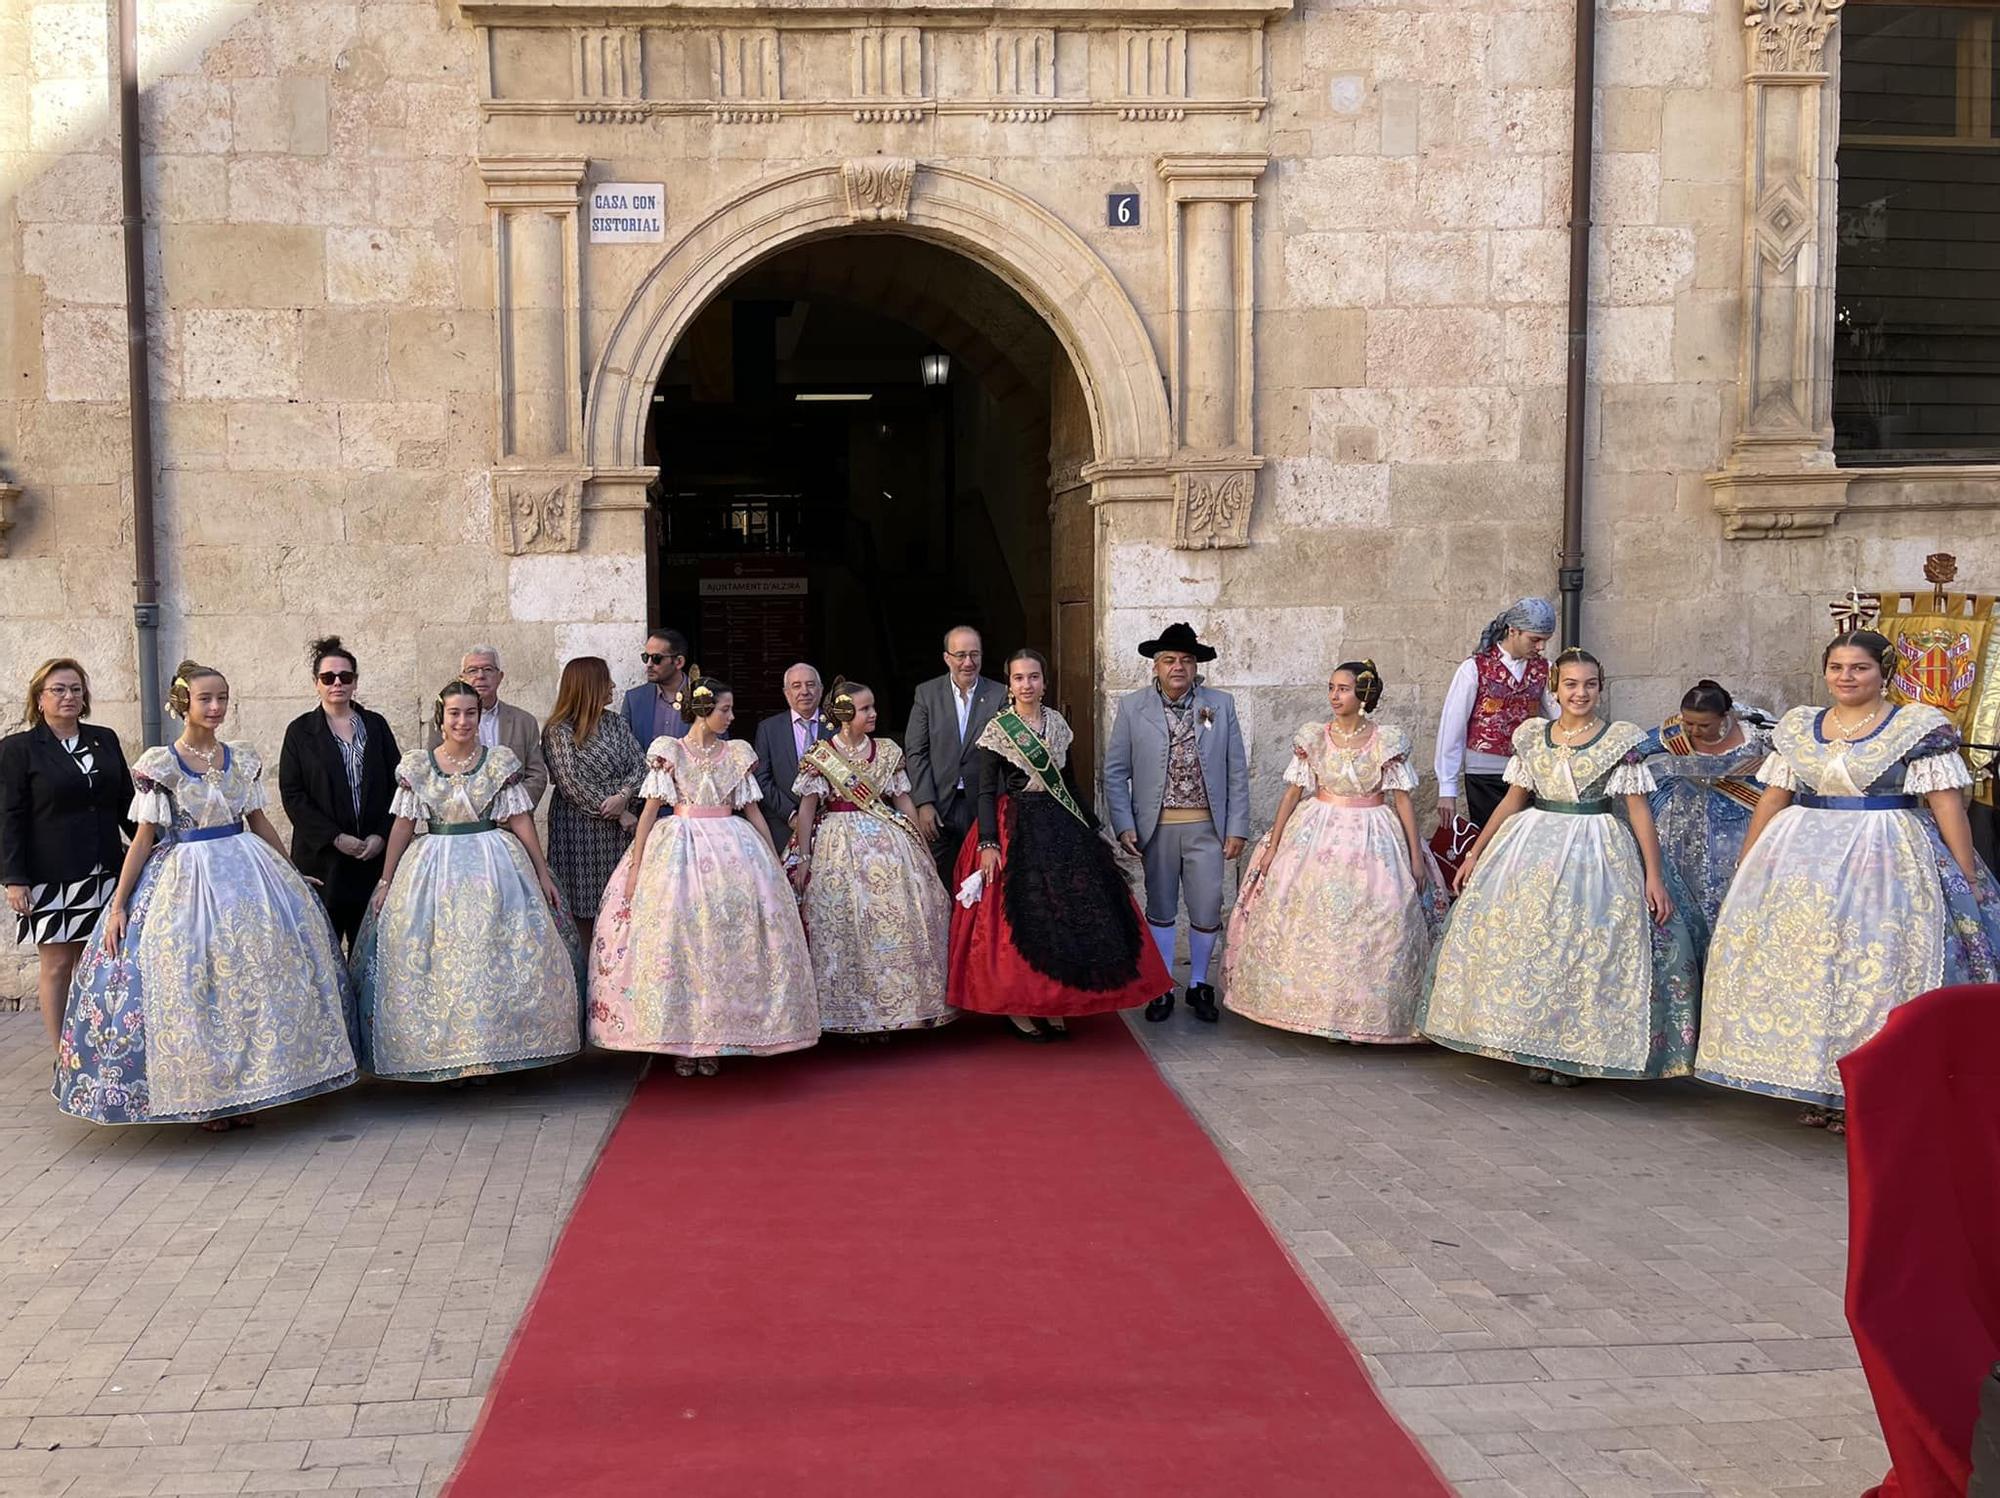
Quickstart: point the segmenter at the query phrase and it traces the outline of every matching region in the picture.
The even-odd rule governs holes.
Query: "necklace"
[[[1372,729],[1372,724],[1364,717],[1359,720],[1359,726],[1351,732],[1341,729],[1337,719],[1330,720],[1327,726],[1330,735],[1340,747],[1350,749],[1362,741]]]
[[[222,746],[213,745],[205,751],[195,749],[182,737],[176,741],[176,748],[184,760],[198,761],[201,778],[206,782],[212,784],[219,782],[222,774],[216,760]]]
[[[440,766],[449,778],[456,779],[462,778],[471,771],[478,761],[479,754],[464,757],[452,755],[441,744],[436,752]]]
[[[1851,742],[1855,736],[1870,726],[1880,716],[1885,702],[1879,698],[1874,708],[1858,724],[1846,724],[1837,717],[1837,710],[1829,710],[1829,717],[1835,725],[1837,739],[1843,742]]]
[[[1559,758],[1567,760],[1576,752],[1576,739],[1587,731],[1594,730],[1599,726],[1595,717],[1585,720],[1578,728],[1565,728],[1559,723],[1551,727],[1551,736],[1560,740],[1554,747]]]

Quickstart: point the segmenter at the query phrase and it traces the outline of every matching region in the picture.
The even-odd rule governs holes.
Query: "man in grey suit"
[[[498,695],[504,676],[498,649],[490,644],[477,644],[464,652],[458,676],[480,696],[481,714],[478,735],[480,743],[487,747],[506,746],[523,765],[522,787],[538,807],[548,785],[549,774],[541,747],[541,726],[531,712],[501,701]],[[433,722],[426,732],[426,748],[435,749],[442,740],[441,729]]]
[[[1195,668],[1217,656],[1187,623],[1176,623],[1138,649],[1153,661],[1154,683],[1121,699],[1104,764],[1109,819],[1121,845],[1144,863],[1147,925],[1165,963],[1172,971],[1179,911],[1184,899],[1190,924],[1190,972],[1186,999],[1198,1019],[1212,1024],[1219,1018],[1214,991],[1208,980],[1210,960],[1220,930],[1224,866],[1241,855],[1249,828],[1249,789],[1246,752],[1232,696],[1202,684]],[[1160,1022],[1172,1013],[1176,996],[1171,988],[1147,1005],[1146,1019]]]
[[[920,830],[930,840],[940,876],[949,888],[958,852],[977,815],[976,740],[1005,702],[1007,690],[998,682],[982,677],[983,645],[977,630],[961,625],[949,631],[944,640],[945,675],[924,682],[916,689],[903,748]]]
[[[689,646],[684,636],[671,628],[655,628],[649,633],[641,656],[646,680],[625,693],[622,711],[637,741],[644,750],[658,737],[684,737],[690,726],[681,715],[675,700],[686,684],[686,669]]]
[[[818,714],[823,687],[819,672],[811,664],[797,663],[788,669],[782,682],[788,710],[765,718],[757,725],[753,742],[757,758],[754,772],[762,794],[761,811],[776,849],[783,854],[799,804],[793,792],[800,760],[813,743],[832,736],[833,728]]]

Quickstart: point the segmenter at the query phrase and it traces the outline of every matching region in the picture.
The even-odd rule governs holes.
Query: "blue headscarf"
[[[1516,629],[1551,637],[1556,631],[1557,615],[1554,603],[1542,597],[1529,597],[1518,601],[1488,624],[1482,633],[1475,653],[1482,653],[1496,644],[1509,632]]]

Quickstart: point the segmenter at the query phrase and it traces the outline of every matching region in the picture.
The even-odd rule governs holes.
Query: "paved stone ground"
[[[1431,1051],[1338,1050],[1234,1021],[1209,1030],[1182,1013],[1164,1027],[1135,1025],[1354,1338],[1395,1406],[1466,1495],[1859,1493],[1885,1461],[1840,1312],[1844,1186],[1837,1142],[1791,1125],[1789,1109],[1682,1085],[1531,1088],[1510,1068]],[[461,1091],[366,1085],[269,1115],[255,1129],[215,1137],[184,1128],[92,1130],[53,1112],[38,1017],[5,1014],[0,1031],[0,1498],[95,1498],[202,1493],[432,1495],[440,1489],[594,1152],[638,1071],[631,1059],[602,1056]]]
[[[1163,1026],[1135,1026],[1357,1345],[1391,1404],[1466,1498],[1713,1493],[1731,1498],[1855,1494],[1879,1480],[1888,1462],[1841,1310],[1846,1237],[1844,1160],[1840,1139],[1795,1125],[1796,1107],[1687,1083],[1596,1083],[1568,1091],[1527,1084],[1520,1069],[1432,1048],[1338,1047],[1257,1027],[1225,1013],[1220,1027],[1201,1026],[1182,1010]]]

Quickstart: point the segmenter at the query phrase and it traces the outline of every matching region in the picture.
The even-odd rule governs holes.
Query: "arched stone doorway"
[[[913,339],[928,340],[977,383],[982,452],[1009,449],[1008,472],[960,485],[944,508],[971,531],[930,550],[949,586],[966,590],[963,609],[933,588],[924,607],[912,602],[906,572],[897,623],[913,633],[893,654],[888,731],[896,727],[913,661],[934,674],[939,623],[966,614],[989,627],[989,671],[1016,637],[1047,649],[1056,660],[1057,696],[1080,733],[1078,767],[1087,778],[1095,764],[1097,505],[1115,499],[1172,503],[1172,430],[1161,370],[1142,320],[1105,265],[1074,233],[1029,199],[974,175],[873,158],[775,177],[696,222],[644,279],[609,332],[589,384],[584,434],[593,508],[650,506],[649,605],[664,610],[699,608],[700,571],[677,562],[670,505],[713,508],[728,500],[713,447],[694,469],[675,463],[674,434],[709,429],[675,425],[676,408],[702,378],[700,342],[717,339],[714,308],[753,301],[772,319],[808,303],[879,323],[872,340],[902,359],[906,385],[915,371]],[[823,535],[800,564],[852,589],[896,581],[887,567],[865,580],[850,556],[837,566]],[[734,478],[765,485],[756,526],[771,523],[770,502],[811,507],[799,477],[773,484],[770,465]],[[1011,615],[992,578],[967,578],[982,545],[1005,557],[1018,609]],[[831,650],[824,617],[782,625]],[[990,505],[995,487],[1010,491],[1005,508]],[[961,401],[947,407],[962,429]],[[993,525],[978,528],[981,503]]]

